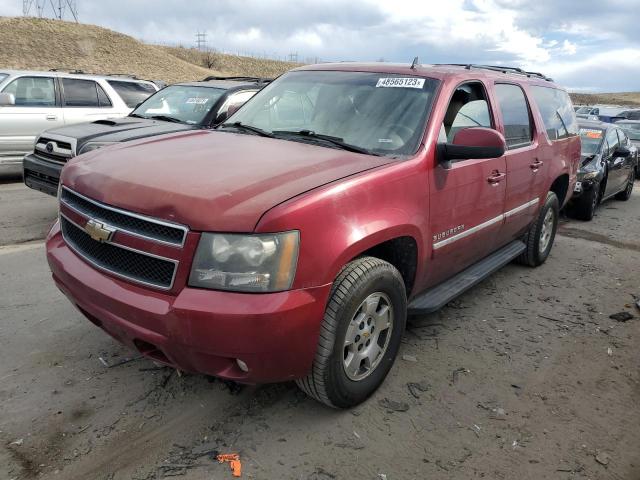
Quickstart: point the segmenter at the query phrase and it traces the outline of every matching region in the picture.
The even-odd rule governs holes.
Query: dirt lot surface
[[[0,262],[0,479],[46,479],[113,480],[178,478],[183,480],[232,478],[229,466],[216,463],[213,453],[240,453],[244,478],[321,480],[340,479],[640,479],[640,313],[633,304],[640,290],[640,188],[629,202],[607,201],[593,222],[563,222],[549,261],[536,270],[510,265],[435,315],[418,319],[406,334],[400,356],[383,387],[368,402],[351,411],[332,411],[303,396],[292,384],[240,388],[198,375],[182,375],[132,355],[83,318],[51,283],[41,241],[13,244],[43,236],[43,225],[54,220],[56,201],[18,185],[1,185]],[[623,310],[634,317],[621,323],[608,317]]]

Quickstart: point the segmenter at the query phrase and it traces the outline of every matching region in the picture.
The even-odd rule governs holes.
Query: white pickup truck
[[[124,117],[130,113],[137,105],[159,89],[154,83],[125,76],[103,76],[55,71],[44,72],[0,70],[0,174],[16,174],[21,172],[23,156],[33,150],[35,138],[44,130],[74,123]]]

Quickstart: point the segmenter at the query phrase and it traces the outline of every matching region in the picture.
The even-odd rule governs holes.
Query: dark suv
[[[294,380],[311,396],[333,407],[349,407],[365,400],[384,380],[398,353],[408,314],[431,313],[512,260],[534,267],[546,261],[554,243],[559,211],[573,192],[581,154],[575,113],[567,93],[543,75],[510,68],[468,65],[342,64],[309,65],[287,73],[264,88],[216,130],[180,133],[108,147],[74,159],[63,169],[59,219],[47,237],[47,256],[56,284],[90,321],[121,342],[156,361],[184,370],[250,383]]]
[[[207,77],[203,81],[177,84],[166,87],[139,104],[132,113],[123,118],[105,119],[48,130],[37,137],[33,153],[26,156],[23,161],[23,176],[25,184],[31,188],[56,196],[61,169],[70,158],[105,146],[168,133],[211,128],[226,119],[228,114],[236,110],[270,80],[248,77]]]

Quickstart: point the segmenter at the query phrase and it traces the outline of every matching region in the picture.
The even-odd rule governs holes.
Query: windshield
[[[580,135],[582,148],[581,151],[582,155],[585,156],[595,155],[598,151],[601,143],[604,136],[604,130],[600,129],[592,128],[580,128]]]
[[[590,114],[593,109],[591,108],[593,107],[581,107],[576,110],[577,115],[578,114]]]
[[[288,73],[259,92],[223,126],[230,126],[238,122],[245,126],[254,127],[281,138],[309,142],[335,148],[338,144],[322,141],[321,136],[329,136],[349,146],[377,155],[410,155],[415,153],[424,132],[424,126],[434,94],[437,80],[380,73],[321,71],[299,71]],[[305,134],[296,135],[297,131]]]
[[[186,86],[175,85],[167,87],[150,97],[134,110],[133,115],[145,118],[152,118],[156,116],[170,117],[186,124],[201,124],[213,106],[226,90],[212,87]]]
[[[616,126],[620,127],[627,135],[630,139],[636,141],[640,141],[640,123],[632,123],[616,122]]]

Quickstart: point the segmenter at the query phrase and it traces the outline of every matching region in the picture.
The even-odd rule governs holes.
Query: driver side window
[[[441,141],[452,142],[458,132],[463,129],[473,127],[483,127],[492,128],[491,115],[487,98],[485,91],[482,85],[476,82],[461,85],[457,87],[452,97],[446,113],[441,131]]]

